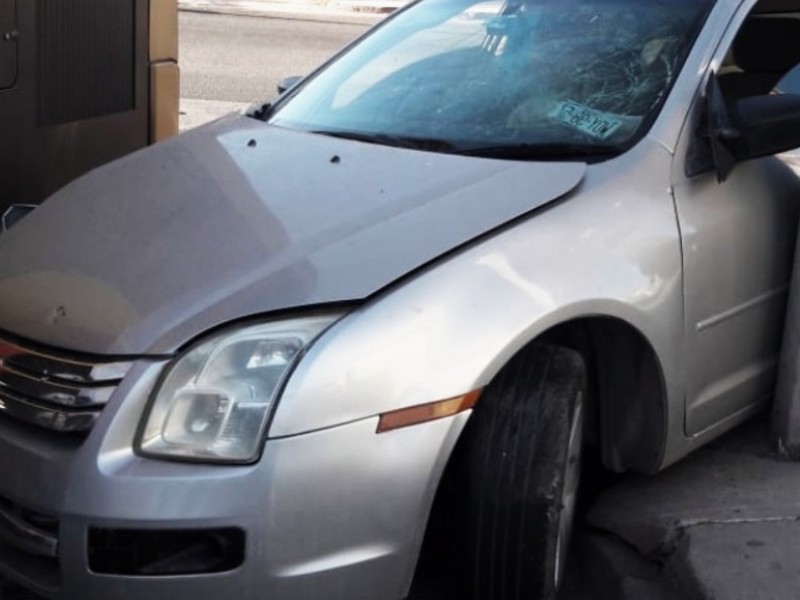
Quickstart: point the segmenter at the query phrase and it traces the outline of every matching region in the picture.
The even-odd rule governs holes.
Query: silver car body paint
[[[0,239],[0,329],[55,346],[102,354],[163,354],[213,327],[242,317],[318,304],[364,299],[404,275],[456,247],[570,192],[582,180],[586,167],[581,163],[524,164],[389,148],[280,129],[243,116],[232,116],[123,159],[67,186]],[[50,318],[58,311],[64,318]]]
[[[100,171],[73,185],[0,239],[0,328],[44,344],[82,352],[154,355],[138,361],[120,385],[89,436],[80,444],[0,419],[0,497],[60,518],[60,572],[49,579],[0,546],[0,570],[46,595],[66,599],[185,597],[212,600],[234,594],[241,599],[401,599],[407,594],[429,509],[442,471],[469,413],[376,436],[377,414],[455,396],[483,387],[517,350],[553,326],[575,319],[603,315],[626,323],[639,332],[657,355],[664,385],[667,429],[659,466],[667,465],[751,414],[766,397],[796,229],[800,189],[783,156],[739,165],[729,181],[718,185],[712,172],[688,180],[683,172],[707,74],[718,66],[737,26],[755,2],[718,1],[651,132],[625,155],[594,165],[513,163],[432,155],[280,132],[239,118],[228,119]],[[217,324],[276,311],[352,299],[361,301],[313,346],[293,374],[276,410],[261,461],[249,466],[211,466],[142,459],[131,448],[146,403],[170,353]],[[248,559],[235,571],[205,576],[119,577],[93,574],[86,563],[86,531],[89,526],[142,529],[237,526],[248,532]],[[297,207],[265,190],[287,191],[300,172],[314,193],[325,192],[346,211],[335,230],[316,231],[307,206]],[[174,217],[159,199],[176,193],[182,201],[178,235],[163,235],[160,250],[144,247],[149,230]],[[346,253],[369,254],[371,235],[387,236],[399,259],[354,269]],[[278,135],[291,163],[255,160]],[[382,190],[396,201],[389,214],[370,212]],[[366,164],[358,190],[337,172]],[[176,256],[175,264],[144,264],[140,256],[162,256],[167,249]],[[249,228],[284,232],[267,248]],[[435,171],[448,185],[418,181],[419,169]],[[268,170],[273,163],[280,180],[265,187]],[[461,229],[468,210],[476,217]],[[428,229],[424,235],[402,219]]]
[[[261,462],[240,467],[185,464],[141,459],[132,452],[131,442],[147,398],[163,366],[145,360],[136,365],[88,439],[79,446],[67,443],[54,444],[51,436],[38,436],[5,421],[0,423],[0,474],[4,498],[34,509],[59,514],[61,575],[19,559],[20,553],[0,549],[0,570],[46,596],[69,599],[106,600],[113,597],[152,598],[192,597],[201,600],[217,600],[230,596],[234,588],[239,599],[302,598],[307,600],[401,598],[411,576],[438,479],[469,413],[376,436],[377,417],[301,436],[269,441]],[[234,571],[204,576],[148,577],[117,577],[93,574],[87,566],[86,533],[88,526],[141,529],[239,527],[248,532],[248,557],[244,565]]]
[[[673,325],[681,321],[682,304],[680,243],[669,188],[669,173],[672,157],[660,146],[646,139],[625,156],[590,167],[580,194],[566,202],[550,206],[529,219],[440,263],[342,320],[315,345],[290,382],[271,428],[271,435],[282,436],[318,429],[398,408],[456,396],[484,386],[517,350],[548,328],[572,318],[595,314],[613,316],[632,324],[656,345],[668,381],[679,381],[682,332]],[[627,176],[626,186],[619,186],[620,170],[642,176]],[[380,343],[376,346],[375,331],[380,331]]]

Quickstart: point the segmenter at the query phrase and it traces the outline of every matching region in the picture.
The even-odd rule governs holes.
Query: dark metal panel
[[[0,0],[0,90],[9,88],[13,86],[17,78],[17,35],[18,37],[16,18],[16,0]]]
[[[105,4],[133,5],[134,15],[133,66],[126,71],[131,80],[132,100],[127,101],[132,109],[50,126],[40,126],[37,114],[37,100],[43,93],[39,89],[38,38],[41,34],[37,29],[40,18],[38,14],[38,0],[17,1],[18,67],[16,84],[12,88],[0,91],[0,212],[11,203],[38,203],[68,182],[96,167],[145,146],[148,142],[149,124],[149,0],[105,0]],[[101,33],[83,31],[83,36],[106,35],[101,31],[110,27],[106,21],[93,19]],[[54,0],[68,5],[75,0]]]
[[[37,121],[40,126],[50,126],[132,110],[134,106],[134,91],[135,13],[134,0],[37,0]]]

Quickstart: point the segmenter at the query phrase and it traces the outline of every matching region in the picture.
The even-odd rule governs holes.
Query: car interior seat
[[[745,22],[734,41],[730,58],[734,64],[732,69],[720,75],[719,80],[724,96],[731,101],[751,96],[769,94],[782,76],[800,62],[800,18],[758,15],[751,17]]]

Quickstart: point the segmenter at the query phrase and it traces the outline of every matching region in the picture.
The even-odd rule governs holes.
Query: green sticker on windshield
[[[605,140],[612,136],[622,124],[622,121],[609,114],[598,111],[570,100],[565,100],[558,103],[549,114],[550,117],[595,138]]]

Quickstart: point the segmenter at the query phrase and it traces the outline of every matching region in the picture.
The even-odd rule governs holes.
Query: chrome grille
[[[35,349],[23,343],[6,339],[0,336],[0,413],[29,423],[60,432],[86,432],[91,429],[114,390],[131,366],[131,362],[118,361],[69,356],[59,351]]]

